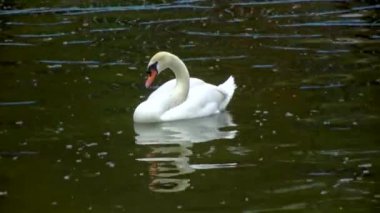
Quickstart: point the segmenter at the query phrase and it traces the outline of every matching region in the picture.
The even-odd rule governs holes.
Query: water
[[[380,151],[378,128],[380,121],[379,97],[380,91],[380,52],[379,4],[375,1],[311,1],[307,0],[285,1],[130,1],[114,1],[5,1],[0,12],[0,86],[0,212],[173,212],[177,211],[202,212],[243,212],[302,211],[331,212],[340,211],[377,212],[380,207],[379,175]],[[181,57],[189,68],[191,75],[215,84],[221,83],[231,75],[235,76],[238,87],[227,112],[217,116],[189,121],[150,125],[134,125],[132,119],[133,109],[153,91],[144,88],[145,68],[150,57],[159,50],[171,51]],[[173,76],[168,72],[159,76],[158,85],[168,80]]]

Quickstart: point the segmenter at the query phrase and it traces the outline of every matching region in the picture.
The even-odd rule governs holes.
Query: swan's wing
[[[217,87],[217,86],[206,83],[202,81],[203,82],[195,82],[190,88],[189,94],[185,102],[167,111],[160,117],[162,121],[167,121],[183,119],[188,119],[207,116],[221,112],[220,111],[220,104],[226,99],[226,94]]]
[[[149,95],[148,99],[158,99],[158,100],[162,99],[162,97],[169,95],[174,90],[176,83],[176,79],[173,79],[166,82]],[[190,78],[190,91],[191,89],[191,88],[201,84],[205,84],[205,82],[203,80],[195,78]]]
[[[162,98],[162,96],[167,96],[174,88],[177,80],[173,79],[171,80],[170,80],[165,83],[158,88],[149,95],[148,100],[150,99],[150,100]]]

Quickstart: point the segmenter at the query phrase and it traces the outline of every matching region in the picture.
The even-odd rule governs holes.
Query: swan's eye
[[[148,69],[146,73],[150,76],[152,72],[153,71],[157,72],[157,66],[158,62],[156,62],[152,64],[148,67]]]

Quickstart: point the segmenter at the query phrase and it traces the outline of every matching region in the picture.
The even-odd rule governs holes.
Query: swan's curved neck
[[[173,104],[175,105],[179,105],[181,103],[186,100],[189,90],[189,86],[190,78],[188,70],[184,62],[177,57],[173,57],[169,66],[170,69],[174,72],[176,79],[176,85],[174,90],[172,94],[174,99],[175,99]]]

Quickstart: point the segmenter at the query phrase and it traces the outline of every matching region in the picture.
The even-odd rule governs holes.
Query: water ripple
[[[1,151],[0,153],[0,157],[13,157],[28,156],[35,155],[39,154],[39,152],[31,151]]]
[[[311,12],[300,14],[292,14],[276,15],[268,16],[268,18],[274,18],[272,19],[281,18],[291,18],[304,17],[308,17],[323,16],[336,15],[350,13],[361,11],[374,10],[378,9],[380,8],[380,4],[376,4],[378,5],[362,6],[358,7],[354,7],[350,9],[340,10],[327,11],[319,12]]]
[[[310,51],[321,54],[330,54],[343,53],[347,53],[351,51],[347,49],[340,49],[324,50],[314,49],[302,47],[298,47],[284,46],[264,46],[273,49],[283,50],[300,51]]]
[[[65,41],[64,40],[63,45],[70,45],[85,44],[89,44],[95,42],[91,40],[74,40],[72,41]]]
[[[266,69],[270,69],[275,67],[275,65],[273,64],[254,64],[256,65],[252,65],[252,68]]]
[[[253,1],[247,2],[233,3],[230,5],[237,6],[247,6],[262,5],[266,5],[281,4],[285,4],[304,3],[309,3],[328,2],[348,2],[345,0],[274,0],[270,1]]]
[[[318,153],[322,155],[335,156],[339,156],[356,155],[364,155],[379,154],[380,152],[380,150],[370,150],[356,151],[338,150],[322,150]]]
[[[0,102],[0,106],[15,106],[28,105],[32,105],[37,103],[37,101],[18,101],[14,102]]]
[[[119,61],[109,62],[103,62],[92,60],[77,61],[73,60],[40,60],[39,63],[47,64],[48,65],[64,65],[62,64],[71,65],[102,65],[107,66],[124,65],[128,65],[131,63]]]
[[[5,23],[6,25],[17,26],[53,26],[66,24],[70,24],[73,22],[66,20],[57,22],[48,23],[50,22],[40,23],[32,23],[20,22],[16,22],[10,21]]]
[[[270,193],[279,194],[292,192],[297,191],[310,189],[320,187],[325,187],[326,185],[327,184],[320,182],[316,182],[318,183],[313,183],[309,184],[299,185],[288,187],[276,189],[270,190],[265,192]]]
[[[79,65],[96,65],[101,63],[98,61],[76,61],[60,60],[41,60],[38,62],[51,65],[58,64],[62,64]]]
[[[201,6],[189,4],[153,4],[151,5],[143,5],[121,6],[115,6],[97,7],[93,7],[83,8],[79,7],[57,8],[45,8],[47,7],[39,8],[16,9],[14,10],[1,10],[0,15],[20,15],[43,14],[49,14],[51,13],[56,14],[73,15],[77,15],[97,13],[109,13],[116,12],[139,11],[159,10],[178,9],[193,9],[191,10],[199,9],[203,10],[206,9],[210,9],[213,7],[205,6]]]
[[[259,209],[247,210],[242,213],[252,213],[269,212],[276,212],[281,211],[279,212],[288,211],[301,210],[306,208],[307,206],[307,204],[305,203],[295,203],[291,204],[276,208],[265,208]]]
[[[24,38],[41,38],[56,37],[60,37],[68,35],[70,33],[64,33],[60,32],[62,33],[58,33],[42,34],[22,34],[16,35],[17,37]]]
[[[245,33],[235,34],[227,33],[215,32],[185,31],[185,30],[181,32],[184,33],[188,35],[202,36],[213,37],[225,37],[242,38],[263,39],[280,39],[299,38],[318,38],[323,36],[319,34],[255,34]]]
[[[34,46],[34,44],[27,43],[15,42],[8,42],[10,43],[6,42],[0,42],[0,46]]]
[[[140,22],[139,24],[142,25],[159,24],[169,23],[182,22],[192,22],[201,21],[205,21],[209,19],[208,17],[199,17],[197,18],[191,18],[175,19],[167,19],[163,20],[149,21]]]
[[[91,33],[102,32],[110,32],[125,31],[130,29],[125,27],[121,27],[119,28],[106,28],[94,29],[90,30]]]
[[[322,85],[306,85],[300,86],[300,89],[303,90],[310,90],[321,89],[325,89],[340,88],[345,86],[344,84],[338,83],[330,83],[332,84]]]
[[[230,168],[234,168],[238,167],[238,164],[236,163],[224,163],[222,164],[194,164],[190,165],[191,168],[199,170],[218,169]]]
[[[243,55],[239,55],[237,56],[218,56],[202,57],[198,57],[184,58],[183,61],[202,61],[217,60],[215,61],[224,60],[229,60],[240,59],[247,58],[247,56]]]
[[[379,27],[380,25],[380,23],[366,23],[350,22],[332,21],[327,21],[325,22],[314,22],[300,23],[290,24],[278,25],[281,27],[331,27],[336,26],[355,27]]]

